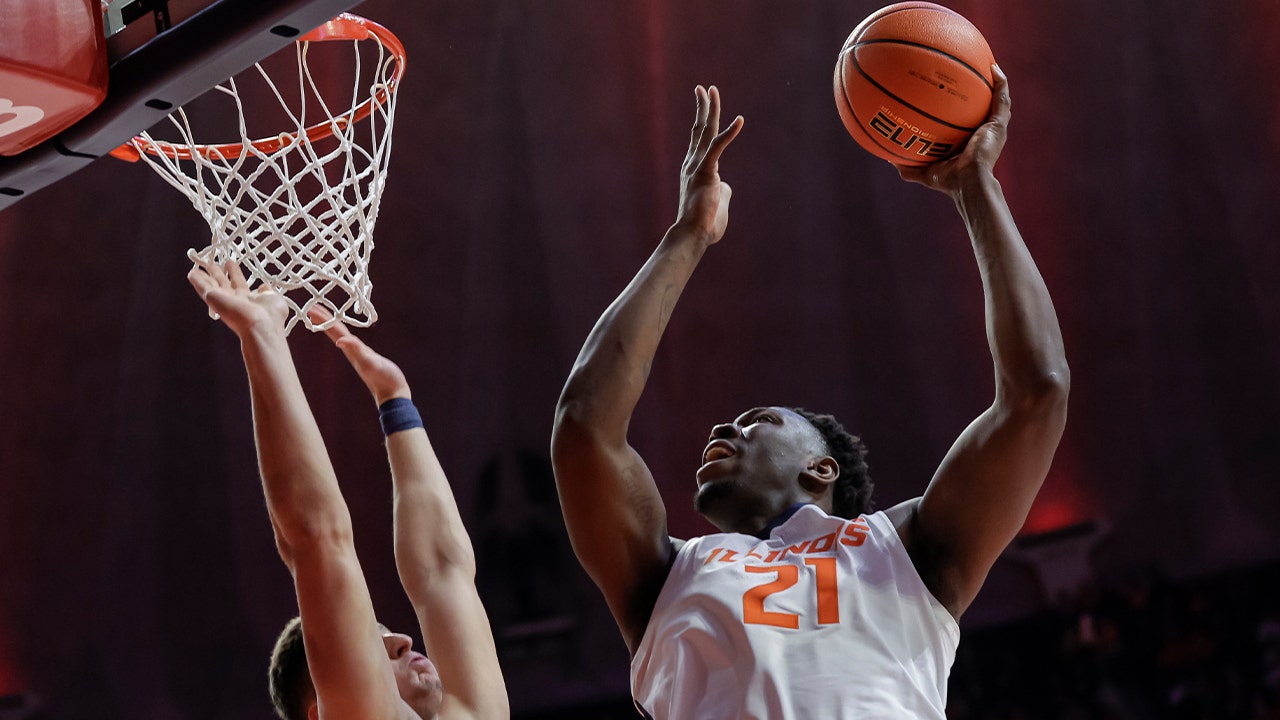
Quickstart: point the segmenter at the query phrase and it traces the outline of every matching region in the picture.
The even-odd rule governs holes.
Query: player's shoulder
[[[715,534],[695,536],[688,538],[678,538],[669,536],[670,552],[668,571],[676,564],[678,560],[691,554],[697,554],[705,543],[709,541],[714,542],[715,538],[724,536]]]
[[[909,544],[909,540],[922,497],[916,497],[897,504],[882,511],[892,524],[905,543]]]

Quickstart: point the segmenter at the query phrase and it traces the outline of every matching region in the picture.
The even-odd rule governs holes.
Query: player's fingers
[[[706,166],[714,168],[722,153],[741,131],[745,122],[743,116],[737,116],[732,123],[717,135],[712,141],[707,153]]]
[[[211,261],[196,254],[194,250],[188,250],[188,256],[196,266],[198,265],[215,285],[222,286],[228,284],[225,272],[221,266]]]
[[[278,294],[278,291],[272,286],[265,284],[263,284],[249,291],[250,296],[255,297]]]
[[[698,86],[698,123],[694,128],[694,137],[689,148],[689,155],[699,159],[704,155],[713,137],[716,137],[716,127],[712,126],[712,106],[717,103],[711,93],[717,88],[713,86],[708,90],[702,86]],[[716,110],[717,115],[720,110]]]
[[[251,288],[238,262],[228,260],[225,264],[226,270],[226,274],[233,288],[239,290],[247,290]]]
[[[687,154],[691,155],[696,151],[702,134],[703,124],[702,118],[703,108],[703,87],[699,85],[695,87],[695,119],[691,129],[690,143]]]
[[[691,143],[689,151],[690,157],[698,154],[703,146],[706,133],[710,101],[706,89],[700,85],[695,88],[695,93],[697,104],[697,112],[694,125],[691,134]]]
[[[703,107],[703,117],[702,130],[694,153],[701,158],[705,156],[708,149],[718,133],[719,111],[719,100],[718,91],[714,86],[710,86],[705,92]],[[702,160],[697,161],[701,164]]]
[[[324,330],[325,334],[353,365],[359,368],[358,359],[367,351],[367,347],[359,338],[352,334],[347,326],[341,322],[335,322]],[[334,316],[330,309],[317,305],[312,305],[308,310],[308,316],[314,325],[320,325],[330,321]]]
[[[196,263],[187,274],[187,279],[203,300],[211,289],[216,288],[217,284],[204,268]]]
[[[926,186],[930,186],[929,168],[903,165],[895,165],[901,179],[905,181],[921,184]]]
[[[332,334],[328,335],[333,339],[335,344],[353,364],[358,366],[358,362],[369,348],[362,341],[348,331],[337,335]],[[344,325],[343,330],[347,330]]]
[[[335,344],[345,352],[349,353],[353,356],[358,356],[368,359],[380,357],[377,352],[370,347],[359,337],[347,331],[342,336]]]
[[[312,304],[307,310],[308,317],[314,324],[323,324],[333,318],[332,312],[327,308],[320,305]]]
[[[1003,149],[1007,136],[1007,128],[1010,118],[1011,103],[1007,78],[998,65],[992,64],[993,93],[989,115],[985,122],[966,141],[960,156],[969,158],[982,157],[989,163],[993,163]],[[924,184],[932,186],[930,183],[920,180]]]
[[[993,76],[993,97],[991,113],[988,121],[997,122],[1006,127],[1011,117],[1011,99],[1007,77],[997,64],[993,64],[992,68]]]
[[[332,313],[326,308],[317,305],[313,305],[307,309],[307,316],[313,326],[318,326],[330,322],[333,318]],[[336,344],[347,332],[345,325],[340,322],[335,322],[324,330],[327,337]]]
[[[216,308],[220,303],[220,298],[210,294],[220,288],[220,282],[215,275],[219,270],[215,264],[209,262],[202,258],[192,250],[188,250],[188,256],[193,262],[193,266],[187,275],[189,281],[207,307],[208,316],[214,320],[220,320],[220,314]]]
[[[708,125],[710,133],[713,137],[719,134],[721,105],[719,90],[715,85],[711,85],[708,90],[709,100]]]
[[[379,357],[377,353],[370,348],[358,337],[349,333],[335,341],[336,347],[340,350],[357,373],[369,386],[372,377],[367,375],[368,371],[376,369],[376,363]]]

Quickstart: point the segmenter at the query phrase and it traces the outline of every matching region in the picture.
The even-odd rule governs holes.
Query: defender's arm
[[[426,433],[418,421],[397,425],[384,413],[388,453],[394,488],[394,538],[396,562],[401,581],[418,618],[426,650],[437,666],[444,692],[441,718],[506,719],[511,714],[490,624],[475,585],[476,564],[472,545],[447,479]],[[410,388],[400,367],[369,347],[339,322],[326,331],[365,383],[381,409],[397,405],[416,420],[416,410],[412,410]]]
[[[279,552],[294,578],[309,666],[321,718],[366,718],[380,720],[398,716],[401,702],[353,542],[351,520],[318,429],[298,379],[283,330],[287,306],[275,292],[250,289],[239,267],[229,263],[224,269],[210,264],[194,267],[187,277],[207,304],[239,336],[251,391],[254,429],[264,493]]]

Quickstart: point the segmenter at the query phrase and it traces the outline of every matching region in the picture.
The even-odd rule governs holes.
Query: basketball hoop
[[[196,142],[187,111],[181,107],[167,117],[182,138],[180,142],[160,140],[145,131],[110,153],[113,157],[134,162],[142,160],[187,198],[208,223],[213,235],[209,246],[187,255],[206,263],[238,262],[253,279],[277,289],[293,310],[286,333],[300,320],[314,332],[340,322],[365,327],[378,319],[370,297],[369,259],[374,245],[372,238],[389,161],[396,95],[407,62],[403,45],[390,31],[374,22],[345,13],[300,38],[296,43],[298,97],[292,105],[259,62],[254,66],[282,108],[292,129],[271,137],[250,139],[243,102],[235,77],[214,88],[234,100],[241,140],[210,145]],[[335,114],[313,77],[307,60],[311,42],[353,41],[356,71],[349,101]],[[319,303],[332,317],[320,324],[313,324],[307,311]],[[363,59],[361,44],[376,44],[376,63]]]

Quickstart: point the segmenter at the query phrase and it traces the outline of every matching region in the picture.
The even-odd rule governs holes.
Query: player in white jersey
[[[284,720],[508,720],[510,710],[492,633],[475,585],[475,562],[472,547],[446,478],[425,431],[406,378],[398,366],[355,337],[340,323],[326,331],[377,401],[392,475],[395,556],[402,586],[417,615],[424,643],[435,659],[413,650],[410,638],[379,624],[356,550],[350,514],[296,370],[285,333],[286,302],[278,292],[264,285],[252,289],[239,264],[214,265],[197,260],[187,278],[208,307],[239,338],[252,400],[254,434],[265,501],[280,556],[292,576],[300,615],[285,625],[270,659],[269,689],[278,716]],[[321,323],[331,317],[312,307],[311,320]]]
[[[1010,105],[1007,81],[997,67],[992,114],[957,157],[922,168],[900,170],[901,177],[945,193],[954,201],[969,230],[986,297],[986,326],[997,379],[993,403],[960,434],[920,497],[869,515],[869,486],[861,443],[831,418],[784,407],[759,407],[713,429],[697,474],[696,506],[722,533],[684,542],[669,538],[662,499],[644,461],[627,441],[627,429],[673,307],[699,260],[726,232],[731,188],[718,177],[718,159],[744,126],[740,116],[721,131],[718,90],[696,88],[698,112],[682,173],[678,218],[649,259],[592,330],[561,394],[551,450],[567,526],[577,555],[604,595],[632,655],[633,692],[643,713],[662,720],[824,718],[892,719],[944,717],[947,677],[959,638],[956,621],[975,597],[994,561],[1017,533],[1048,470],[1065,424],[1069,376],[1059,325],[1047,289],[1017,229],[992,170],[1005,141]]]

